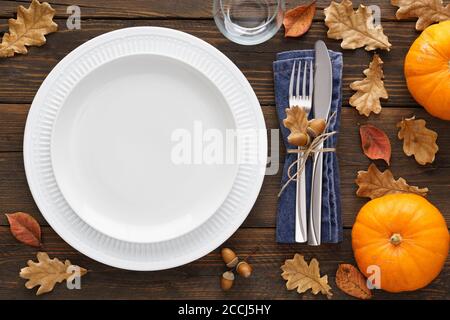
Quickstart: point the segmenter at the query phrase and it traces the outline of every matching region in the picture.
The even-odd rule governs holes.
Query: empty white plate
[[[267,153],[267,141],[261,108],[249,83],[235,65],[215,48],[203,41],[185,33],[170,29],[150,27],[139,27],[113,31],[88,41],[66,56],[51,72],[41,86],[30,109],[24,135],[24,160],[27,179],[33,196],[42,214],[57,233],[77,250],[98,261],[117,267],[135,270],[158,270],[178,266],[199,258],[216,248],[235,232],[247,216],[257,197],[264,177]],[[227,129],[236,129],[244,144],[236,146],[244,161],[230,164],[195,163],[190,165],[173,163],[171,154],[176,143],[171,137],[175,129],[184,129],[194,134],[193,127],[200,120],[204,131],[211,127],[221,132]],[[254,137],[255,131],[263,134]]]
[[[201,138],[208,129],[214,129],[226,136],[226,129],[235,129],[233,115],[223,95],[208,78],[194,68],[179,60],[156,54],[141,54],[122,57],[104,64],[94,70],[76,84],[61,106],[55,122],[52,137],[51,154],[56,180],[66,200],[79,216],[98,231],[120,240],[135,242],[152,242],[168,240],[182,235],[199,226],[217,210],[230,190],[238,168],[237,164],[205,163],[202,157],[198,164],[180,163],[172,155],[179,141],[174,133],[180,129],[185,131],[193,149],[194,139]],[[195,135],[200,124],[202,132]]]

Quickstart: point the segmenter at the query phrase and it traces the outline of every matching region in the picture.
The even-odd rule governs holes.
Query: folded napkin
[[[326,152],[323,159],[324,166],[322,200],[321,243],[336,243],[342,241],[343,232],[342,227],[339,182],[339,170],[337,158],[335,152]],[[293,149],[297,148],[286,141],[290,131],[281,123],[286,117],[285,110],[288,106],[288,91],[291,73],[294,61],[309,61],[314,61],[314,50],[300,50],[279,53],[273,64],[276,106],[283,140],[286,148]],[[278,207],[276,237],[279,243],[295,243],[295,237],[296,182],[292,181],[285,189],[280,197]],[[343,64],[342,53],[329,51],[332,65],[333,77],[333,89],[330,115],[336,111],[336,116],[332,118],[329,127],[329,131],[339,131],[339,125],[342,97],[341,93],[342,83],[342,70]],[[288,179],[287,169],[297,158],[297,153],[286,154],[281,183],[282,186]],[[307,186],[306,194],[307,198],[307,209],[309,213],[310,192],[312,168],[310,159],[305,166]],[[325,141],[325,148],[335,147],[337,142],[337,134]]]

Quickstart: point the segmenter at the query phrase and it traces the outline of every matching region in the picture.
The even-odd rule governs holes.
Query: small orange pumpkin
[[[439,210],[424,198],[414,194],[391,194],[370,201],[362,207],[358,215],[352,231],[352,245],[356,261],[361,272],[367,277],[371,275],[373,266],[378,266],[380,273],[380,285],[382,289],[390,292],[413,291],[428,285],[440,272],[444,265],[449,249],[449,234],[445,220]]]
[[[433,116],[446,120],[450,120],[450,20],[428,26],[415,41],[409,50],[405,60],[404,70],[408,88],[414,99],[428,111]]]

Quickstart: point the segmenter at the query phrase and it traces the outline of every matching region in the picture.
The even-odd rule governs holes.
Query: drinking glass
[[[215,23],[224,36],[230,40],[239,44],[246,45],[255,45],[266,41],[275,35],[281,26],[284,18],[285,0],[213,0],[213,12]]]

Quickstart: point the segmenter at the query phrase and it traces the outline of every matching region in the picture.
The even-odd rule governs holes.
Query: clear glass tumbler
[[[267,41],[275,35],[281,26],[284,18],[285,4],[285,0],[214,0],[213,5],[213,12],[215,23],[224,36],[234,42],[244,45],[255,45]]]

